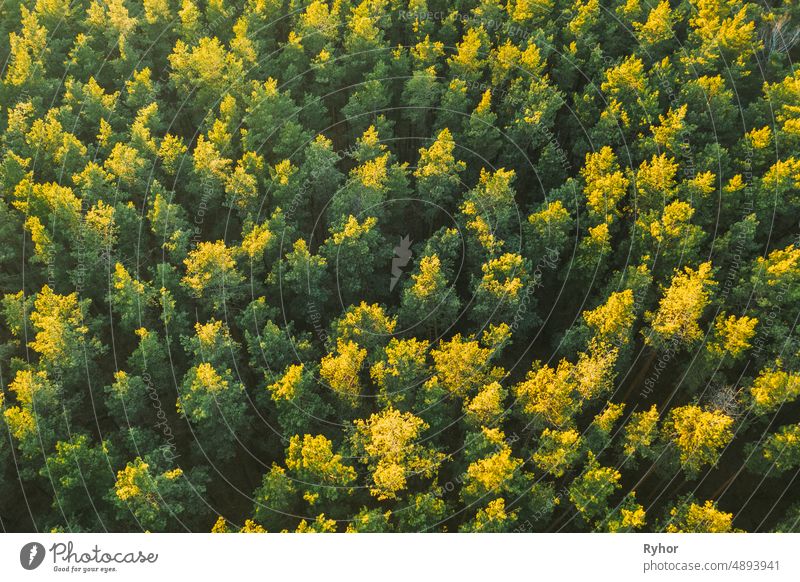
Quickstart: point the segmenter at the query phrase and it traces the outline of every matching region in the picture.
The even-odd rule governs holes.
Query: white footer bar
[[[720,580],[735,579],[761,581],[800,580],[800,534],[517,534],[80,534],[0,534],[0,580],[144,580],[176,580],[179,575],[185,580],[246,579],[326,582],[448,580],[458,581],[555,580]]]

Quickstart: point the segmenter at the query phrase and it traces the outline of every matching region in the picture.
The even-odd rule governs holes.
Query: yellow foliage
[[[610,295],[606,303],[593,310],[584,312],[583,316],[587,324],[595,333],[595,338],[600,341],[608,342],[618,346],[628,343],[630,331],[635,320],[636,316],[634,309],[634,296],[632,290],[628,289],[620,292],[615,292]]]
[[[373,483],[369,492],[379,500],[395,499],[400,491],[406,488],[407,480],[411,475],[433,476],[443,456],[419,443],[420,434],[429,428],[424,421],[410,413],[402,413],[393,408],[389,408],[380,413],[372,414],[368,420],[358,419],[354,422],[356,431],[353,437],[354,448],[362,455],[362,462],[366,463],[371,470]]]
[[[274,401],[289,400],[293,400],[296,396],[298,384],[300,383],[304,369],[303,363],[289,366],[281,379],[267,387]]]
[[[623,442],[623,451],[625,455],[631,456],[641,452],[646,452],[653,443],[657,435],[656,429],[660,416],[655,404],[653,404],[649,410],[633,413],[625,426],[625,434]]]
[[[708,500],[702,505],[692,503],[682,508],[673,508],[670,512],[672,518],[667,528],[667,532],[672,533],[727,533],[732,531],[733,514],[720,511],[716,508],[716,503]]]
[[[710,300],[709,289],[716,284],[711,277],[711,263],[707,262],[700,265],[697,271],[687,266],[684,272],[677,272],[659,303],[659,308],[655,314],[648,314],[651,324],[653,333],[646,336],[646,341],[651,344],[665,343],[673,341],[689,345],[703,337],[703,332],[699,326],[699,321]]]
[[[329,354],[324,357],[320,364],[320,375],[334,391],[343,396],[353,399],[359,395],[361,388],[359,377],[359,373],[367,354],[366,350],[359,347],[357,343],[338,339],[335,355]]]
[[[709,352],[719,357],[729,354],[734,358],[738,358],[743,353],[751,347],[750,340],[755,336],[755,329],[758,322],[756,318],[746,316],[738,317],[731,315],[726,318],[723,313],[716,321],[714,337],[708,347]]]
[[[89,330],[85,324],[77,293],[72,293],[68,295],[59,295],[53,292],[46,284],[37,296],[34,305],[35,309],[30,318],[37,333],[34,341],[30,342],[30,347],[41,355],[43,360],[53,365],[62,365],[66,363],[73,363],[78,356],[75,350],[80,350],[80,346],[85,340]]]
[[[557,478],[563,476],[566,469],[574,463],[578,456],[581,437],[574,429],[560,431],[556,430],[546,429],[541,434],[539,447],[533,455],[532,460],[537,467]]]
[[[695,474],[704,466],[709,464],[715,465],[719,458],[720,449],[724,448],[734,438],[731,429],[734,420],[719,410],[706,411],[695,405],[688,405],[672,409],[663,429],[665,434],[674,444],[678,449],[682,467],[690,474]]]
[[[800,396],[800,374],[786,372],[780,369],[765,368],[757,377],[750,388],[750,392],[757,414],[772,413],[786,403],[792,402]],[[782,362],[778,361],[776,366],[779,368]]]

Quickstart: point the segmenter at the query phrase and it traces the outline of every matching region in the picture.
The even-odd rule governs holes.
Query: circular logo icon
[[[37,542],[30,542],[23,546],[20,552],[20,562],[23,568],[27,570],[33,570],[40,566],[44,559],[46,554],[44,546]]]

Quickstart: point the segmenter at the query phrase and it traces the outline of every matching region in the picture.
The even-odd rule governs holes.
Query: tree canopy
[[[795,3],[742,0],[391,0],[9,0],[0,5],[0,462],[0,528],[11,531],[385,532],[638,531],[798,531],[800,451],[800,85],[800,9]]]

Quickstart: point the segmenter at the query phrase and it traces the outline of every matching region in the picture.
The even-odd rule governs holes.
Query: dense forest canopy
[[[8,0],[0,4],[0,387],[0,524],[5,531],[493,532],[532,531],[793,531],[799,529],[800,359],[800,75],[791,64],[800,54],[800,8],[795,1],[687,0]]]

